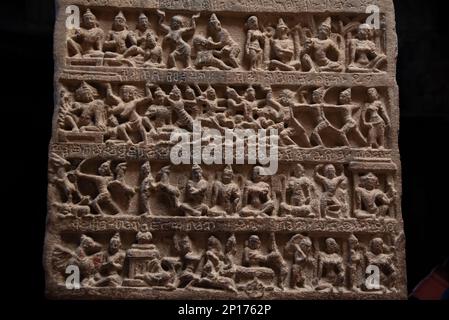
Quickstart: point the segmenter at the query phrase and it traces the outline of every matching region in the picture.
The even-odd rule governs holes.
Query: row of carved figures
[[[110,84],[100,85],[98,89],[83,81],[74,92],[64,89],[61,93],[61,105],[59,113],[59,125],[62,133],[71,135],[72,142],[86,141],[84,135],[99,135],[100,141],[147,144],[170,141],[171,133],[178,128],[192,132],[195,123],[199,123],[201,127],[217,130],[222,133],[227,129],[277,130],[281,147],[295,145],[305,148],[311,148],[316,146],[331,147],[363,147],[376,149],[386,147],[386,136],[391,123],[386,106],[376,88],[369,88],[363,94],[365,102],[353,102],[353,89],[341,89],[337,101],[329,103],[326,97],[331,89],[323,87],[315,88],[301,88],[296,92],[289,89],[283,89],[275,93],[271,87],[260,88],[256,89],[250,85],[243,93],[229,86],[224,89],[223,97],[219,97],[215,88],[210,86],[204,90],[197,85],[181,89],[175,85],[168,94],[160,87],[147,82],[144,95],[139,87],[131,85],[122,85],[115,94]]]
[[[166,68],[227,70],[242,69],[242,63],[249,70],[268,70],[314,72],[381,72],[385,70],[387,62],[386,57],[376,42],[379,38],[378,31],[374,30],[370,25],[356,21],[346,22],[336,18],[328,17],[315,26],[316,22],[313,17],[306,28],[300,23],[292,27],[288,26],[281,17],[276,25],[261,25],[257,16],[250,16],[244,26],[246,37],[243,43],[238,43],[230,32],[223,27],[218,17],[214,14],[210,15],[207,25],[207,34],[196,34],[198,14],[193,15],[190,19],[181,15],[172,16],[169,23],[165,22],[165,12],[157,10],[158,24],[158,33],[153,30],[149,19],[144,13],[140,14],[135,30],[130,30],[125,16],[121,11],[114,17],[111,30],[106,33],[99,26],[96,16],[89,9],[83,14],[80,28],[69,32],[67,40],[68,55],[74,64],[91,64],[98,60],[107,65],[128,66],[144,66],[152,68]],[[163,50],[165,46],[169,47],[167,53]],[[163,37],[161,42],[159,36]]]
[[[194,165],[191,170],[191,177],[183,181],[179,175],[174,179],[171,175],[171,166],[164,167],[154,176],[149,162],[144,163],[140,170],[140,186],[132,186],[126,181],[127,163],[120,163],[113,168],[111,161],[103,162],[94,173],[85,173],[83,168],[85,161],[74,167],[71,163],[54,154],[52,158],[52,169],[50,181],[60,195],[53,197],[53,203],[61,213],[80,215],[95,214],[127,214],[131,198],[138,192],[139,204],[135,214],[141,214],[158,217],[160,212],[169,212],[175,216],[202,217],[241,217],[245,218],[286,217],[325,218],[329,219],[352,218],[358,219],[395,217],[395,207],[397,200],[397,193],[391,181],[385,181],[386,187],[382,187],[378,177],[372,173],[366,173],[359,177],[354,192],[354,213],[350,214],[349,193],[349,180],[344,173],[344,169],[330,164],[316,166],[312,178],[301,164],[296,164],[291,174],[277,174],[278,184],[261,174],[262,167],[256,166],[252,169],[251,177],[245,181],[241,175],[235,176],[232,166],[226,166],[220,176],[211,181],[204,174],[200,165]],[[87,194],[82,194],[81,186],[91,183],[96,187]],[[122,196],[122,201],[115,200],[118,193]],[[156,204],[150,200],[157,199]]]
[[[199,253],[194,248],[192,239],[187,235],[176,234],[173,239],[176,256],[165,256],[154,242],[152,232],[138,232],[135,242],[128,250],[124,250],[119,232],[110,239],[108,249],[87,235],[82,235],[78,246],[75,250],[65,246],[57,245],[52,254],[52,264],[55,270],[65,274],[67,266],[77,266],[80,272],[82,287],[151,287],[161,290],[194,289],[201,288],[227,291],[237,293],[241,290],[254,297],[262,296],[265,291],[292,290],[296,291],[359,292],[390,292],[396,290],[397,269],[395,252],[396,246],[401,244],[402,236],[398,236],[388,245],[382,237],[373,237],[361,241],[353,234],[344,239],[328,237],[312,237],[299,234],[294,235],[288,240],[283,248],[279,248],[274,234],[270,234],[266,246],[258,235],[250,235],[241,249],[235,235],[229,236],[224,245],[220,239],[212,235],[207,240],[206,248]],[[379,268],[378,287],[371,286],[367,279],[367,266]]]

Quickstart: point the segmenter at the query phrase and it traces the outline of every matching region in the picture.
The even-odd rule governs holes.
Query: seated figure
[[[252,181],[248,181],[244,189],[243,200],[243,207],[240,213],[240,217],[267,217],[273,213],[274,209],[274,202],[271,198],[271,188],[269,184],[264,181],[263,177],[260,172],[264,168],[257,166],[253,168],[252,177]]]

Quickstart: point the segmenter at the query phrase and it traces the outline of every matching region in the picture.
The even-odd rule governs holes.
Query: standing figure
[[[294,108],[301,105],[294,102],[294,93],[287,89],[282,90],[279,96],[279,103],[283,106],[284,110],[284,124],[286,127],[280,133],[280,141],[281,145],[287,146],[298,145],[302,147],[310,148],[311,146],[310,140],[304,127],[295,116],[293,109]]]
[[[265,38],[264,34],[260,29],[258,19],[256,16],[252,16],[247,19],[246,25],[247,33],[245,47],[245,55],[248,60],[249,64],[249,70],[262,70],[263,66],[264,58],[264,54]]]
[[[285,23],[282,18],[280,18],[276,27],[274,38],[270,40],[271,54],[272,60],[270,60],[269,65],[269,70],[291,71],[295,71],[300,69],[301,65],[299,58],[299,37],[297,32],[293,33],[294,40],[290,38],[291,31]]]
[[[311,239],[300,234],[296,234],[287,242],[285,250],[292,256],[293,260],[291,271],[290,285],[292,289],[301,288],[299,289],[312,290],[313,288],[314,278],[316,274],[316,259],[313,252]]]
[[[343,172],[340,176],[337,176],[335,167],[331,164],[325,165],[318,165],[315,169],[315,178],[322,187],[323,188],[323,192],[321,196],[321,217],[335,219],[340,218],[342,211],[343,204],[336,196],[341,186],[346,180],[346,178]],[[319,174],[322,169],[324,174],[324,175]]]
[[[314,202],[316,195],[316,191],[312,181],[305,174],[304,168],[301,164],[297,164],[294,169],[294,175],[289,178],[286,190],[286,202],[280,204],[280,216],[288,215],[296,217],[307,217],[311,218],[315,217],[314,210],[316,206]]]
[[[317,145],[321,146],[325,146],[321,136],[322,131],[328,128],[332,128],[336,132],[338,131],[329,121],[326,117],[324,110],[324,103],[325,105],[324,98],[326,93],[326,89],[322,87],[317,89],[313,91],[312,96],[312,105],[309,105],[309,110],[311,111],[313,120],[314,120],[315,126],[310,137],[310,141],[312,141]]]
[[[216,181],[213,186],[212,191],[212,200],[211,198],[212,207],[209,211],[209,216],[230,216],[234,215],[237,211],[240,200],[240,189],[237,184],[233,182],[234,175],[233,170],[231,165],[226,166],[223,172],[221,181]]]
[[[345,146],[350,146],[349,135],[352,134],[357,141],[363,146],[366,146],[367,142],[360,130],[358,125],[356,121],[353,117],[353,112],[356,107],[352,103],[352,98],[351,89],[349,89],[342,91],[339,96],[339,108],[342,110],[344,123],[342,128],[339,130],[341,133],[341,138]]]
[[[360,292],[364,281],[365,265],[364,256],[366,249],[360,244],[358,238],[352,233],[348,240],[349,248],[348,278],[349,285],[349,289],[355,291]]]
[[[67,40],[68,57],[79,58],[101,58],[104,56],[103,49],[103,44],[104,32],[99,26],[97,19],[90,9],[87,9],[83,15],[81,27],[80,29],[76,29],[74,35],[71,35]]]
[[[275,208],[274,203],[271,197],[271,186],[265,181],[264,177],[261,173],[262,167],[257,166],[253,168],[252,175],[252,180],[248,181],[244,187],[243,196],[243,201],[242,203],[243,207],[240,213],[240,217],[267,217],[272,214]]]
[[[318,72],[339,72],[343,71],[343,66],[341,62],[343,53],[333,39],[331,39],[331,18],[329,17],[322,22],[318,29],[318,36],[315,38],[306,39],[304,46],[301,56],[302,56],[301,63],[302,61],[303,71]]]
[[[336,240],[332,238],[325,239],[325,248],[324,252],[319,252],[318,257],[318,269],[317,273],[318,277],[318,285],[315,289],[319,291],[327,290],[331,292],[336,291],[340,291],[343,289],[345,280],[345,270],[344,265],[343,258],[340,253],[340,249],[339,245]]]
[[[385,135],[386,131],[390,126],[390,119],[388,113],[384,104],[381,100],[378,92],[376,88],[371,88],[367,90],[368,98],[368,102],[365,106],[362,112],[362,117],[361,121],[364,126],[368,128],[368,139],[367,137],[368,146],[374,149],[381,149],[385,147]]]
[[[89,204],[91,207],[97,214],[104,215],[105,211],[103,210],[103,206],[107,206],[110,210],[111,214],[115,215],[121,213],[121,209],[117,206],[112,198],[109,188],[108,188],[111,183],[115,181],[112,173],[110,161],[106,161],[99,166],[98,171],[98,175],[88,174],[82,173],[80,169],[83,163],[80,164],[76,171],[77,178],[82,178],[91,181],[95,184],[97,191],[97,195]]]
[[[183,39],[187,34],[195,31],[196,27],[196,19],[199,18],[200,14],[193,15],[191,19],[191,27],[184,27],[182,17],[177,15],[173,16],[169,26],[164,24],[165,16],[165,12],[157,9],[157,13],[159,17],[159,25],[164,35],[165,35],[164,40],[168,42],[171,47],[171,51],[168,57],[166,65],[168,69],[176,68],[177,62],[178,60],[183,66],[183,68],[191,68],[191,46]]]
[[[376,45],[371,38],[373,30],[371,26],[367,24],[359,24],[356,38],[349,41],[349,61],[348,72],[382,72],[387,63],[387,59],[385,55],[378,52]]]
[[[379,189],[379,179],[371,172],[360,178],[360,182],[355,191],[355,218],[364,219],[384,217],[388,214],[388,211],[394,202],[396,197],[396,192],[391,184],[387,193],[385,193]]]
[[[151,172],[151,165],[149,161],[147,161],[141,166],[141,170],[140,174],[143,179],[140,185],[140,199],[141,207],[143,210],[143,214],[150,216],[151,212],[150,205],[151,193],[156,187],[154,178]]]
[[[207,180],[203,176],[203,171],[199,165],[194,165],[192,168],[192,175],[191,179],[187,183],[185,191],[185,202],[180,205],[179,209],[187,216],[202,216],[208,214],[209,208],[205,202],[209,184]]]

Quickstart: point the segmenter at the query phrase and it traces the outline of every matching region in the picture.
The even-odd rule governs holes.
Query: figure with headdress
[[[266,177],[261,174],[262,167],[258,166],[255,166],[252,171],[252,179],[247,182],[244,188],[243,194],[242,205],[243,207],[240,211],[240,217],[251,217],[255,218],[260,217],[267,217],[273,214],[275,208],[271,193],[271,186],[265,181]]]
[[[183,68],[191,68],[191,47],[185,40],[186,35],[195,31],[196,27],[196,19],[199,19],[200,14],[193,15],[191,19],[191,23],[189,27],[184,26],[183,18],[177,14],[171,18],[170,25],[166,25],[164,22],[165,18],[165,12],[157,9],[157,13],[159,17],[159,25],[164,35],[165,35],[164,40],[170,44],[171,48],[166,65],[168,69],[176,68],[177,62],[178,60],[183,66]]]
[[[324,251],[318,252],[317,266],[318,286],[315,288],[317,291],[340,292],[343,290],[345,283],[345,268],[340,246],[334,238],[326,238],[324,245]]]
[[[116,205],[112,197],[109,187],[110,184],[115,181],[114,175],[113,175],[111,167],[111,161],[104,162],[99,166],[98,170],[98,174],[89,174],[83,173],[80,169],[85,162],[84,160],[76,170],[76,174],[78,178],[85,179],[94,183],[96,188],[97,194],[94,199],[91,200],[89,205],[97,214],[104,215],[105,211],[103,207],[108,207],[110,214],[115,215],[121,213],[121,209]]]
[[[238,293],[233,279],[229,275],[229,273],[223,274],[225,271],[225,257],[223,253],[223,249],[220,240],[213,236],[208,238],[206,254],[205,252],[204,257],[205,262],[202,268],[201,277],[198,283],[198,286],[213,289],[224,290],[233,292]]]
[[[296,28],[292,33],[282,18],[280,18],[276,27],[274,35],[272,39],[270,39],[271,59],[268,66],[269,70],[290,71],[295,71],[300,69],[301,63],[299,59],[300,49],[299,37]]]
[[[360,243],[358,238],[353,234],[351,234],[348,240],[349,254],[348,271],[347,269],[348,281],[348,285],[349,289],[355,291],[360,292],[362,288],[365,278],[365,260],[364,256],[366,252],[366,248]]]
[[[362,288],[363,291],[373,291],[380,290],[384,292],[395,292],[396,290],[395,286],[398,275],[397,269],[395,265],[395,247],[386,245],[382,238],[375,238],[370,241],[368,250],[365,254],[365,261],[366,265],[375,266],[379,268],[380,272],[380,279],[379,288],[368,288],[365,283]]]
[[[102,251],[102,245],[94,240],[90,237],[83,234],[80,238],[79,246],[74,250],[69,249],[60,245],[56,245],[51,256],[53,268],[62,275],[66,276],[66,268],[69,266],[76,266],[79,268],[81,284],[82,287],[90,287],[95,285],[96,279],[104,260],[104,255]]]
[[[208,181],[204,178],[202,169],[199,165],[195,164],[192,168],[192,173],[191,180],[188,181],[185,190],[185,198],[184,203],[180,205],[179,210],[187,216],[205,216],[208,214],[209,208],[205,202],[208,189],[209,185]]]
[[[115,59],[122,58],[127,58],[133,56],[137,54],[137,40],[134,33],[129,30],[126,18],[121,10],[115,17],[112,26],[112,30],[110,30],[104,43],[105,58],[111,58]]]
[[[312,290],[314,287],[317,263],[313,250],[312,242],[310,238],[297,233],[288,241],[285,247],[285,252],[292,258],[292,262],[290,282],[290,287],[293,289],[299,289]]]
[[[107,126],[106,115],[106,110],[104,102],[98,98],[98,93],[95,88],[83,81],[75,92],[74,96],[75,100],[69,109],[68,109],[64,120],[62,129],[74,132],[81,132],[92,131],[96,132],[101,131],[106,131]]]
[[[287,89],[281,91],[278,99],[279,103],[283,106],[284,110],[284,126],[286,127],[281,129],[280,136],[280,141],[281,145],[286,146],[298,145],[298,146],[307,148],[312,147],[307,133],[305,128],[295,116],[294,112],[294,108],[301,106],[295,100],[295,93]]]
[[[179,200],[180,194],[178,187],[174,186],[170,183],[170,179],[171,167],[167,166],[161,169],[156,176],[156,180],[155,183],[150,185],[151,189],[155,192],[163,196],[163,199],[167,201],[167,205],[169,208],[174,210],[179,208],[180,204]]]
[[[249,65],[249,70],[262,70],[263,68],[264,58],[265,36],[259,25],[259,19],[255,16],[250,16],[245,25],[246,29],[245,56],[248,61]]]
[[[367,138],[368,146],[374,149],[380,149],[385,147],[385,140],[386,130],[391,126],[391,121],[384,103],[380,98],[380,96],[376,88],[369,88],[367,92],[368,98],[368,102],[364,106],[362,110],[361,119],[362,125],[368,129],[368,136]]]
[[[101,266],[98,274],[96,277],[99,279],[95,282],[94,286],[101,287],[117,287],[121,286],[123,280],[122,275],[126,254],[122,248],[122,244],[119,232],[117,232],[110,240],[108,249],[106,254],[105,260]]]
[[[217,180],[214,184],[212,190],[211,204],[212,206],[209,212],[209,216],[223,216],[234,215],[238,210],[240,199],[240,189],[237,184],[233,182],[234,173],[233,172],[232,166],[229,165],[224,168],[222,176],[221,181]]]
[[[380,53],[372,39],[373,29],[370,25],[364,23],[359,25],[357,32],[356,38],[349,40],[349,61],[348,72],[356,72],[360,73],[367,72],[381,72],[385,69],[387,62],[386,54]]]
[[[341,62],[343,59],[343,53],[335,41],[331,37],[331,33],[332,27],[331,23],[332,21],[330,17],[328,17],[322,22],[318,28],[318,32],[317,37],[314,37],[306,39],[301,54],[301,59],[303,71],[318,72],[339,72],[343,71],[343,65]]]
[[[104,56],[103,49],[103,44],[104,32],[99,26],[97,19],[90,9],[87,9],[82,18],[82,23],[80,28],[75,30],[75,33],[67,38],[67,48],[69,57],[78,58],[101,58]]]
[[[350,146],[349,136],[352,135],[357,142],[363,146],[367,146],[367,141],[361,132],[358,124],[353,117],[353,113],[357,106],[354,106],[352,102],[352,94],[350,88],[341,92],[339,96],[339,103],[338,108],[342,111],[343,115],[343,119],[344,123],[342,128],[339,129],[340,135],[342,141],[345,146]]]
[[[141,144],[147,144],[147,132],[153,129],[152,125],[147,117],[142,116],[137,109],[147,107],[153,100],[152,94],[150,88],[151,84],[147,83],[145,89],[146,97],[139,97],[138,89],[132,85],[124,85],[120,87],[119,96],[117,96],[113,93],[110,83],[107,87],[107,98],[110,104],[114,106],[111,110],[111,113],[116,116],[119,122],[118,126],[112,130],[110,130],[110,134],[117,139],[134,145],[134,143],[130,135],[137,134],[138,140]]]
[[[193,132],[193,127],[194,121],[191,115],[186,111],[185,106],[184,100],[182,96],[182,93],[178,86],[174,85],[172,90],[167,98],[167,100],[170,106],[172,111],[176,114],[177,118],[175,125],[176,127],[188,130]]]
[[[214,55],[222,61],[228,66],[235,69],[239,67],[239,56],[241,51],[239,46],[234,40],[226,29],[222,27],[221,22],[214,13],[210,17],[208,25],[208,30],[210,37],[208,40],[213,50]]]
[[[384,217],[387,215],[390,208],[394,203],[396,196],[396,192],[390,184],[389,189],[387,193],[385,193],[379,189],[379,180],[377,176],[370,172],[360,178],[359,186],[355,190],[355,216],[360,219],[375,218]]]
[[[324,99],[327,91],[325,87],[321,87],[313,91],[312,96],[312,104],[308,106],[312,116],[312,118],[315,124],[314,128],[310,137],[310,141],[315,143],[317,145],[321,146],[325,146],[321,136],[322,131],[329,128],[333,129],[334,133],[338,131],[329,121],[326,116],[324,109],[325,103]]]
[[[311,218],[316,217],[315,210],[317,206],[316,191],[313,182],[305,174],[305,169],[301,164],[297,164],[294,169],[294,175],[288,179],[286,191],[286,202],[280,204],[280,216],[308,217]]]
[[[338,176],[335,166],[331,164],[325,165],[318,165],[315,169],[315,178],[317,182],[321,185],[323,190],[321,196],[321,200],[320,209],[322,218],[328,218],[335,219],[340,218],[344,204],[338,197],[338,193],[341,188],[343,183],[345,183],[347,179],[343,172]]]

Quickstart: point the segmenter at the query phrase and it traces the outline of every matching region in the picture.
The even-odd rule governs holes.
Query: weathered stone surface
[[[48,295],[55,298],[114,299],[397,299],[406,298],[405,243],[401,211],[401,169],[398,147],[399,109],[395,70],[397,48],[393,5],[391,0],[262,1],[92,0],[59,0],[55,33],[55,112],[49,164],[48,222],[44,256]],[[238,163],[239,153],[226,155],[227,139],[217,143],[221,163],[208,164],[195,158],[214,146],[206,136],[195,138],[196,123],[201,125],[203,135],[210,128],[220,135],[232,129],[274,130],[278,137],[277,155],[278,171],[263,177],[263,161]],[[170,136],[179,127],[187,132],[192,152],[184,164],[174,164],[172,152],[177,145]],[[81,26],[70,29],[72,18],[66,8],[80,10]],[[249,155],[254,145],[248,136],[241,149]],[[80,289],[69,288],[74,283],[73,270],[79,270]],[[374,286],[377,274],[367,279],[367,274],[379,270],[379,287]]]

